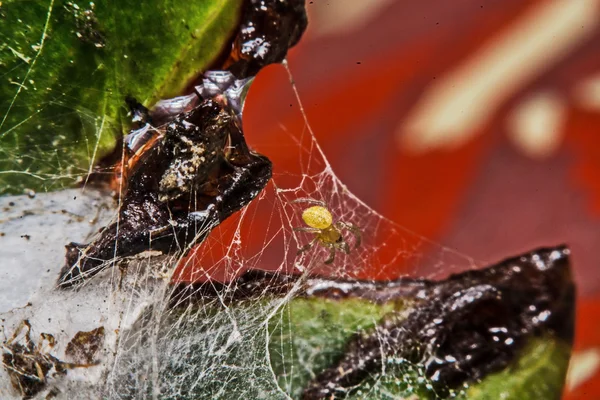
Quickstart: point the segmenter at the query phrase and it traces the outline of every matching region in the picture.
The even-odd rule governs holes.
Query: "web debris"
[[[318,350],[318,343],[307,343],[297,353],[290,344],[293,334],[293,308],[303,280],[315,275],[347,280],[355,278],[387,279],[406,276],[423,276],[423,267],[435,267],[426,276],[444,272],[444,265],[458,263],[471,268],[474,260],[435,244],[387,220],[356,198],[336,176],[315,138],[286,62],[286,67],[306,125],[306,132],[285,132],[297,146],[300,169],[276,174],[267,188],[247,207],[217,227],[200,246],[186,255],[188,249],[170,255],[142,254],[132,260],[117,256],[117,245],[112,257],[104,262],[97,276],[72,292],[56,291],[54,279],[63,256],[39,242],[40,253],[36,256],[49,271],[38,287],[34,287],[30,305],[3,313],[3,333],[8,339],[26,319],[34,334],[52,334],[56,342],[53,352],[59,360],[65,359],[67,346],[80,333],[102,328],[106,332],[99,365],[70,371],[63,377],[46,374],[38,379],[50,382],[39,394],[78,398],[230,398],[241,395],[251,398],[299,398],[307,376],[313,375],[326,362]],[[326,250],[318,246],[300,255],[296,251],[312,237],[308,234],[295,232],[294,228],[302,225],[302,206],[292,202],[299,198],[312,198],[324,202],[336,221],[350,221],[361,229],[363,243],[348,254],[338,254],[333,265],[324,265]],[[301,276],[284,296],[273,296],[268,284],[259,301],[236,304],[233,298],[243,284],[235,279],[256,269]],[[54,222],[47,213],[55,195],[38,195],[41,212],[32,214],[27,207],[9,234],[35,226]],[[82,115],[95,122],[96,142],[90,154],[90,166],[94,163],[104,124],[103,116]],[[95,206],[85,211],[84,221],[73,220],[73,224],[96,219],[87,232],[80,232],[81,240],[91,237],[98,226]],[[0,373],[0,389],[3,397],[16,396],[5,371]],[[97,192],[67,191],[83,203],[96,201]],[[121,230],[119,217],[112,205],[101,221],[117,220],[116,232]],[[195,301],[193,296],[208,287],[214,288],[218,295]],[[381,316],[374,308],[373,314],[360,323],[361,328],[375,325]],[[63,244],[76,238],[72,232],[58,231],[55,238]],[[67,178],[71,176],[38,175],[40,179]],[[23,199],[17,196],[2,201],[21,203]],[[57,155],[57,163],[69,162]],[[87,171],[83,170],[74,174],[84,177]],[[335,342],[343,342],[341,333]],[[346,330],[344,338],[354,332]]]
[[[303,280],[298,280],[282,298],[266,291],[259,302],[233,304],[231,297],[241,288],[235,278],[250,270],[267,270],[304,276],[320,275],[343,279],[362,277],[373,273],[372,267],[376,262],[380,271],[401,266],[396,276],[419,276],[420,266],[433,264],[442,267],[450,259],[456,258],[468,267],[473,266],[473,260],[439,246],[435,251],[425,255],[418,246],[433,244],[380,216],[351,194],[335,176],[307,124],[309,134],[285,132],[294,136],[301,158],[301,171],[277,174],[263,193],[251,204],[214,231],[194,253],[196,257],[180,255],[153,257],[130,260],[126,268],[119,268],[125,260],[110,260],[111,267],[73,293],[55,291],[52,280],[44,282],[31,301],[33,305],[22,310],[13,310],[6,315],[4,329],[7,335],[23,320],[29,319],[34,332],[50,332],[57,338],[57,356],[77,332],[104,327],[107,333],[101,366],[71,371],[56,386],[65,396],[107,396],[111,398],[228,398],[235,395],[274,398],[297,398],[301,392],[298,371],[288,361],[297,358],[280,335],[293,335],[290,319],[292,304]],[[360,227],[365,242],[348,255],[339,254],[331,267],[323,264],[326,254],[319,246],[297,257],[297,250],[311,237],[294,232],[293,228],[303,224],[300,217],[303,207],[292,202],[300,196],[324,200],[336,220],[350,221]],[[197,302],[190,301],[199,290],[198,281],[219,291],[218,297]],[[306,355],[312,358],[320,356],[308,346]],[[51,268],[54,274],[60,260],[55,255]],[[63,232],[63,243],[74,238],[69,232]],[[283,356],[283,371],[273,362]],[[386,253],[382,243],[398,246]],[[257,247],[250,242],[256,237],[262,238]],[[379,317],[372,316],[367,324],[374,325]],[[69,305],[80,304],[77,310],[69,309]],[[50,195],[37,195],[39,201]],[[11,387],[6,382],[0,387]]]

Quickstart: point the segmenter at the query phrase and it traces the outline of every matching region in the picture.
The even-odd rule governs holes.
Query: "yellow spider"
[[[349,254],[350,249],[342,234],[343,229],[350,231],[355,237],[355,249],[361,244],[361,232],[359,228],[352,224],[340,221],[334,223],[333,218],[325,203],[317,200],[306,198],[301,198],[293,201],[293,203],[298,203],[302,202],[316,205],[305,209],[302,214],[302,218],[307,226],[294,228],[294,231],[310,232],[315,235],[313,240],[299,249],[298,255],[312,248],[315,243],[319,243],[322,246],[330,249],[330,256],[325,260],[324,264],[330,264],[334,262],[336,250],[342,250],[345,254]]]

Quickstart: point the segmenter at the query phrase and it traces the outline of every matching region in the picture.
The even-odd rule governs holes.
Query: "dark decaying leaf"
[[[542,249],[501,263],[490,268],[465,272],[436,283],[416,294],[416,304],[409,315],[389,314],[372,332],[360,333],[349,342],[343,357],[316,377],[304,393],[304,399],[324,398],[345,393],[372,374],[381,372],[382,364],[388,358],[399,358],[413,364],[421,363],[433,389],[440,395],[447,395],[450,389],[460,388],[465,382],[475,382],[509,365],[531,337],[549,333],[571,345],[573,337],[575,289],[571,276],[568,260],[569,250],[565,247]]]
[[[537,250],[480,270],[473,270],[451,276],[443,281],[404,279],[391,282],[336,281],[320,278],[309,278],[303,281],[298,277],[252,272],[243,276],[232,291],[221,292],[221,285],[209,284],[182,288],[173,299],[173,305],[193,300],[192,293],[203,301],[224,293],[230,303],[261,298],[269,293],[282,295],[295,287],[298,297],[287,306],[286,319],[272,328],[271,358],[283,386],[291,386],[294,396],[307,399],[354,398],[387,398],[384,393],[406,396],[416,394],[423,398],[459,396],[477,398],[560,398],[573,337],[575,293],[569,262],[569,251],[565,246]]]
[[[118,138],[130,123],[124,119],[126,96],[133,96],[145,104],[154,104],[157,100],[177,95],[220,54],[238,20],[242,0],[208,0],[192,4],[181,0],[159,0],[148,3],[127,0],[77,3],[64,0],[33,1],[4,0],[0,7],[0,147],[0,193],[21,192],[23,188],[50,189],[73,184],[78,177],[83,178],[94,164],[112,149]]]
[[[95,240],[88,244],[71,243],[67,245],[66,262],[59,278],[59,286],[64,287],[79,283],[103,270],[114,258],[134,255],[150,249],[168,253],[188,249],[192,244],[201,242],[215,226],[246,205],[259,194],[271,177],[271,162],[265,157],[250,150],[245,141],[240,117],[244,99],[244,89],[253,75],[266,65],[283,60],[290,46],[296,44],[307,25],[304,0],[262,0],[258,2],[247,0],[243,9],[242,21],[233,38],[233,45],[223,47],[231,51],[223,65],[205,73],[201,84],[195,87],[195,93],[169,101],[160,101],[152,112],[132,98],[128,99],[135,122],[142,122],[125,139],[127,145],[118,179],[122,180],[120,187],[123,194],[118,221],[105,228]]]

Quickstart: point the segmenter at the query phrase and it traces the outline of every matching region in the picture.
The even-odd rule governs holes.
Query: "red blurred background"
[[[419,0],[317,0],[307,2],[311,22],[307,34],[289,56],[289,64],[315,136],[341,182],[373,209],[404,227],[480,261],[493,262],[537,247],[567,243],[571,248],[579,298],[575,349],[565,399],[600,399],[600,325],[596,319],[600,312],[600,252],[595,251],[600,245],[600,0],[455,0],[451,1]],[[298,169],[298,148],[289,145],[287,132],[304,132],[306,127],[284,68],[273,65],[260,73],[250,91],[244,115],[245,132],[250,145],[273,160],[275,173]],[[234,225],[240,220],[234,218],[223,226]]]
[[[600,324],[596,321],[600,312],[600,212],[600,2],[590,0],[530,1],[516,0],[392,1],[319,0],[308,3],[311,25],[302,43],[291,52],[289,62],[311,126],[335,172],[351,191],[383,215],[412,230],[477,259],[493,261],[540,246],[568,243],[571,248],[579,297],[575,353],[567,398],[600,399]],[[281,134],[281,125],[290,131],[301,131],[304,127],[283,68],[274,66],[261,73],[253,86],[245,114],[245,131],[253,147],[273,158],[285,150],[273,145],[273,138]]]

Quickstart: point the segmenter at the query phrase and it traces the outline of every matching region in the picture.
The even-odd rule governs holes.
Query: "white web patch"
[[[476,265],[471,258],[439,245],[386,219],[354,196],[336,176],[315,138],[290,74],[290,79],[306,124],[303,132],[290,132],[283,126],[281,134],[290,136],[297,144],[298,171],[275,171],[271,182],[251,204],[214,229],[207,240],[187,253],[165,256],[147,253],[125,260],[110,260],[109,267],[77,289],[57,290],[55,286],[64,258],[63,246],[70,241],[84,242],[117,214],[107,196],[90,189],[64,191],[28,199],[21,196],[0,198],[0,207],[14,210],[0,221],[0,231],[5,232],[0,249],[0,258],[13,257],[0,270],[6,283],[0,284],[0,292],[10,287],[19,288],[14,295],[6,296],[0,305],[5,352],[16,351],[9,346],[10,337],[24,319],[32,325],[32,341],[42,333],[53,334],[57,344],[49,352],[59,360],[71,363],[66,347],[78,331],[88,332],[101,326],[107,331],[103,346],[94,356],[99,365],[69,369],[66,375],[49,376],[39,398],[53,392],[58,398],[161,399],[229,399],[241,397],[252,399],[298,399],[306,382],[325,366],[328,354],[317,334],[297,340],[294,312],[300,303],[295,300],[304,279],[314,275],[343,280],[360,278],[381,280],[407,277],[438,278],[457,268],[471,268]],[[298,227],[306,226],[300,215],[308,204],[293,202],[305,198],[323,202],[335,221],[359,227],[362,240],[358,248],[353,233],[342,228],[341,233],[350,250],[348,255],[338,249],[331,264],[324,264],[330,250],[317,241],[312,248],[299,254],[297,250],[315,238],[314,233],[294,231]],[[273,295],[267,288],[257,299],[235,303],[231,297],[241,289],[237,278],[247,271],[269,271],[300,276],[284,295]],[[0,369],[0,398],[20,398],[6,369]],[[399,365],[408,387],[419,384],[420,365]],[[382,316],[374,311],[373,315],[357,317],[357,329],[374,326]],[[386,398],[385,390],[377,388],[377,379],[368,393],[360,393],[348,398],[369,398],[369,393]],[[388,359],[382,369],[393,372],[387,378],[398,379],[398,360]],[[212,286],[216,295],[200,298],[200,293]],[[336,332],[322,333],[335,347]],[[90,161],[95,161],[97,144],[91,146]],[[30,241],[16,237],[31,231]],[[98,143],[103,127],[96,123]],[[313,305],[316,311],[324,313],[323,305]],[[339,331],[338,338],[352,333]],[[172,301],[176,292],[184,294]],[[14,271],[26,271],[21,277]]]

